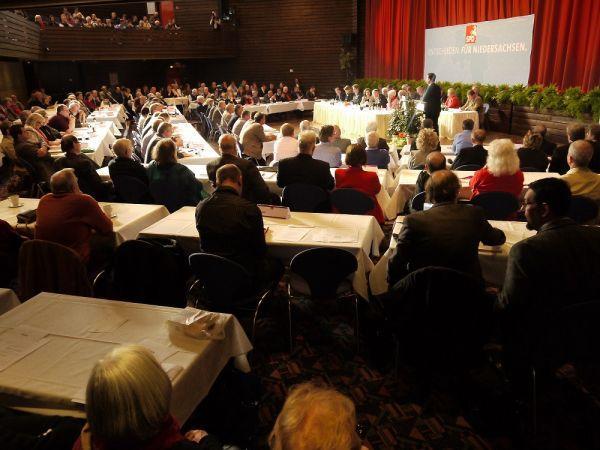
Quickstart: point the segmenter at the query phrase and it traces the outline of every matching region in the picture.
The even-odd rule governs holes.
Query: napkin
[[[180,333],[186,336],[198,339],[206,339],[221,340],[225,338],[225,333],[224,329],[226,321],[226,317],[221,314],[212,312],[199,310],[191,307],[187,307],[178,314],[171,320],[166,321],[170,332]]]

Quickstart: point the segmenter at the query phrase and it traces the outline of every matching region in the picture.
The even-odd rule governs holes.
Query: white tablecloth
[[[0,331],[5,332],[22,326],[33,327],[42,335],[47,334],[43,345],[0,372],[0,396],[3,405],[15,405],[36,408],[36,412],[53,414],[60,410],[65,414],[84,417],[85,389],[90,372],[97,360],[119,345],[138,343],[158,352],[159,362],[181,366],[183,370],[174,378],[171,411],[181,424],[185,421],[208,392],[217,376],[231,357],[235,357],[239,366],[245,370],[249,369],[245,355],[252,347],[242,328],[232,315],[222,315],[225,322],[225,338],[221,340],[204,340],[170,337],[165,323],[180,313],[182,309],[46,293],[42,293],[0,317]]]
[[[245,105],[243,110],[247,110],[251,112],[257,111],[266,114],[273,114],[293,111],[297,110],[304,111],[313,110],[315,102],[308,100],[300,100],[296,101],[272,103],[268,103],[255,105]]]
[[[183,108],[184,113],[187,109],[189,105],[189,97],[185,96],[183,97],[165,97],[164,100],[167,105],[172,106],[170,105],[174,106],[181,105]]]
[[[0,288],[0,315],[1,315],[20,305],[21,303],[14,291],[10,289],[4,288]]]
[[[369,109],[362,109],[355,105],[346,105],[340,102],[333,104],[327,101],[320,101],[314,103],[314,110],[313,121],[323,125],[338,125],[342,131],[341,135],[354,141],[359,137],[364,137],[367,125],[371,122],[376,122],[378,135],[383,138],[387,138],[388,128],[391,115],[391,111],[380,109],[373,110]]]
[[[112,219],[114,228],[115,242],[118,245],[127,240],[133,240],[137,238],[139,232],[143,229],[169,215],[168,211],[164,206],[158,205],[131,204],[123,203],[112,203],[100,202],[101,206],[110,204],[116,217]],[[17,214],[28,210],[37,209],[39,199],[20,198],[23,207],[17,208],[9,208],[10,203],[8,199],[0,202],[0,219],[7,221],[12,227],[17,227]],[[26,228],[35,228],[35,223],[27,225],[19,225],[19,227]]]
[[[384,236],[380,227],[374,217],[351,215],[306,213],[292,212],[292,217],[288,219],[282,219],[264,218],[264,225],[270,229],[266,235],[266,239],[269,255],[281,259],[284,263],[288,263],[294,255],[309,248],[318,247],[333,247],[345,249],[351,252],[356,256],[358,263],[358,268],[353,278],[353,286],[356,292],[364,298],[368,300],[367,273],[374,267],[369,255],[379,255],[379,245]],[[195,207],[184,207],[162,220],[142,231],[139,237],[168,237],[176,239],[189,253],[199,251],[199,237],[195,222]],[[353,242],[322,242],[328,239],[330,234],[341,229],[351,234],[357,233]],[[302,238],[290,241],[283,236],[290,226],[294,229],[306,227],[306,233]]]
[[[494,286],[502,286],[505,277],[508,255],[512,246],[518,242],[535,234],[535,231],[527,230],[525,222],[505,221],[489,221],[491,225],[504,231],[506,237],[506,241],[502,246],[492,247],[480,245],[479,252],[479,259],[484,280]],[[402,225],[403,217],[399,216],[396,222],[389,248],[377,263],[371,272],[369,278],[371,290],[374,295],[379,295],[387,292],[388,288],[387,278],[388,272],[388,263],[395,254],[396,244],[396,239],[395,237],[400,230]]]
[[[218,152],[213,149],[212,147],[192,125],[186,121],[173,124],[174,129],[173,134],[182,138],[184,147],[179,150],[191,154],[178,160],[182,164],[189,165],[206,164],[219,156]]]
[[[123,129],[123,124],[126,118],[124,115],[124,109],[122,105],[111,105],[110,109],[98,110],[91,113],[87,118],[87,123],[102,122],[109,122],[119,129],[119,130]]]
[[[465,119],[472,119],[475,124],[474,130],[479,128],[479,117],[477,112],[473,111],[462,111],[459,109],[451,109],[446,111],[441,111],[438,121],[439,133],[440,139],[445,138],[452,140],[456,134],[462,131],[462,124]]]

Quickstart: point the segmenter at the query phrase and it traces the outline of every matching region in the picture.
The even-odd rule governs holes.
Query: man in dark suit
[[[554,150],[548,170],[550,172],[556,172],[562,175],[566,173],[570,169],[567,160],[567,156],[570,144],[575,141],[585,139],[585,128],[582,124],[576,123],[572,123],[567,126],[566,132],[568,139],[568,144],[559,146]]]
[[[459,152],[452,165],[451,169],[454,170],[463,165],[472,164],[478,165],[482,167],[486,164],[487,158],[487,151],[484,147],[483,144],[485,140],[486,132],[482,129],[478,129],[473,131],[471,135],[472,147],[462,148]]]
[[[278,197],[270,192],[265,182],[256,166],[252,161],[241,158],[237,155],[236,142],[235,137],[231,134],[224,134],[219,139],[219,149],[221,153],[220,157],[207,163],[207,175],[213,186],[216,186],[216,174],[218,169],[226,164],[233,164],[239,168],[242,174],[242,181],[243,185],[241,195],[245,199],[254,203],[259,203],[278,204]]]
[[[334,99],[337,101],[344,101],[345,99],[345,94],[343,90],[338,86],[336,86],[335,89],[335,95]]]
[[[112,149],[116,156],[117,157],[109,162],[108,168],[111,179],[117,178],[120,176],[126,176],[138,179],[140,181],[145,185],[148,186],[149,182],[147,172],[143,165],[132,158],[133,152],[132,142],[128,139],[122,138],[115,141]]]
[[[359,85],[355,83],[352,87],[352,92],[353,96],[352,101],[353,104],[360,105],[362,98],[362,94],[361,96]]]
[[[347,102],[352,102],[354,97],[352,90],[353,89],[349,86],[347,84],[344,88],[344,94],[345,92],[344,101]]]
[[[438,120],[441,109],[441,99],[442,95],[440,86],[435,83],[436,77],[435,73],[428,73],[427,79],[428,86],[423,96],[422,101],[425,103],[424,108],[424,113],[426,118],[430,118],[433,122],[434,129],[439,135]]]
[[[546,126],[542,124],[533,127],[532,131],[541,135],[543,139],[540,149],[548,156],[552,156],[557,146],[556,144],[546,139],[547,130]]]
[[[316,134],[312,131],[305,131],[299,134],[298,140],[299,154],[294,157],[281,160],[278,168],[277,185],[282,188],[295,183],[303,183],[315,185],[327,191],[332,190],[335,183],[330,171],[329,164],[323,161],[313,159],[312,155],[316,145]]]
[[[485,218],[484,211],[478,207],[457,202],[461,185],[456,175],[448,170],[440,170],[432,173],[425,189],[429,200],[434,206],[428,210],[416,212],[405,217],[403,226],[398,237],[396,254],[389,263],[388,281],[391,286],[414,270],[429,266],[441,266],[464,272],[481,279],[481,270],[478,257],[478,248],[480,241],[487,245],[502,245],[505,241],[505,234],[500,230],[492,227]]]
[[[600,124],[590,124],[588,130],[587,139],[593,145],[594,151],[592,158],[588,167],[595,173],[600,173]]]
[[[263,220],[261,212],[257,205],[241,197],[242,185],[242,174],[239,168],[233,164],[225,164],[216,171],[216,184],[217,188],[212,195],[198,204],[196,211],[196,226],[200,236],[200,247],[203,252],[211,253],[231,260],[243,266],[250,274],[256,291],[273,281],[277,281],[283,273],[283,266],[277,261],[266,257],[267,250]]]

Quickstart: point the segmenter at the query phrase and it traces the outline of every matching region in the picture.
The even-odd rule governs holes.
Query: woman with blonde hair
[[[417,151],[413,153],[409,162],[409,169],[417,169],[424,166],[427,155],[432,152],[438,150],[439,139],[437,133],[431,128],[423,128],[419,132],[416,139],[416,143]]]
[[[519,167],[520,163],[518,156],[513,143],[510,139],[498,139],[491,142],[488,152],[487,162],[486,166],[476,172],[470,182],[470,187],[472,191],[472,198],[482,193],[489,192],[507,192],[519,198],[522,192],[524,180],[523,174]]]
[[[459,108],[461,105],[460,99],[458,97],[454,88],[449,88],[447,91],[447,97],[445,103],[444,102],[445,107],[450,108]]]
[[[169,411],[171,401],[172,385],[167,375],[153,355],[143,347],[134,344],[116,348],[95,364],[89,378],[86,391],[86,414],[88,422],[84,427],[79,438],[73,446],[73,450],[110,450],[125,449],[132,450],[221,449],[215,438],[200,430],[193,430],[183,435],[176,420]]]
[[[373,106],[373,98],[371,94],[371,90],[369,88],[365,88],[363,92],[363,95],[360,104],[360,106],[365,107],[369,107]]]
[[[331,388],[317,386],[311,383],[303,383],[292,388],[278,417],[269,438],[269,446],[271,450],[356,450],[365,449],[361,445],[361,441],[356,431],[357,422],[354,404],[348,397]]]
[[[536,171],[545,172],[549,164],[548,157],[541,148],[542,147],[543,139],[542,135],[528,130],[523,139],[523,146],[517,152],[520,162],[520,166],[523,170],[525,168],[534,169]]]

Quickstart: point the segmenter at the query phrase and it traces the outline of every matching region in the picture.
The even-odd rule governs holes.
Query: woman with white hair
[[[476,172],[470,182],[470,187],[472,191],[472,198],[482,193],[489,192],[507,192],[519,198],[522,192],[524,180],[523,172],[519,169],[520,161],[513,143],[510,139],[498,139],[491,142],[488,152],[487,162],[486,166]]]
[[[394,109],[398,107],[399,100],[397,94],[396,90],[392,89],[390,89],[387,94],[387,100],[388,98],[387,105],[388,109]]]
[[[417,151],[412,153],[409,163],[409,169],[416,169],[423,168],[428,154],[438,149],[439,139],[437,134],[433,129],[427,128],[422,128],[417,135],[416,142]]]
[[[192,430],[183,435],[176,420],[169,411],[171,401],[172,387],[171,382],[159,363],[149,351],[142,346],[130,345],[117,348],[96,363],[89,378],[86,391],[86,414],[88,422],[84,427],[79,438],[73,446],[73,450],[170,450],[197,449],[212,450],[221,449],[215,438],[200,430]]]

